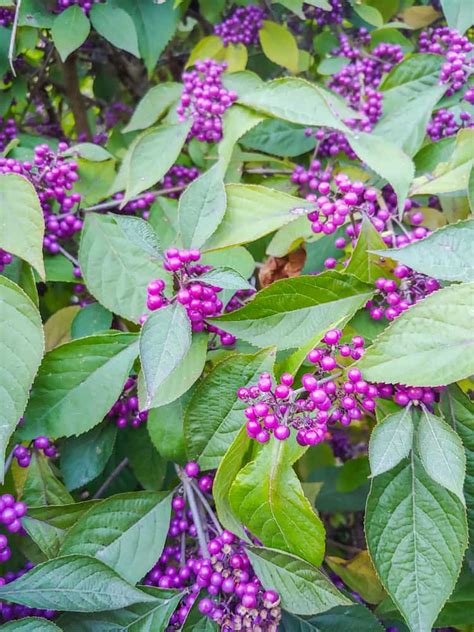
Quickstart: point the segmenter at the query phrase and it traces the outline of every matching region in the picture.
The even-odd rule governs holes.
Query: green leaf
[[[368,458],[366,455],[357,457],[345,462],[339,469],[338,476],[336,483],[336,491],[339,493],[346,493],[351,492],[365,485],[370,475],[370,470]]]
[[[186,463],[186,458],[184,440],[184,433],[183,429],[185,408],[191,396],[191,391],[189,391],[172,403],[155,409],[150,410],[147,423],[147,429],[150,435],[152,441],[158,451],[165,459],[177,462],[181,464]]]
[[[93,205],[107,197],[110,189],[116,178],[115,165],[115,160],[104,160],[100,162],[79,158],[77,159],[79,180],[75,183],[75,191],[81,194],[82,198],[83,205]]]
[[[466,459],[461,440],[456,432],[442,419],[423,409],[417,430],[417,438],[420,457],[426,472],[432,479],[457,496],[464,505],[465,502],[463,492],[463,487],[466,469]]]
[[[384,22],[383,17],[380,12],[374,7],[367,4],[354,4],[353,8],[356,14],[366,22],[371,25],[377,27],[381,27]]]
[[[313,149],[316,143],[314,136],[306,136],[304,127],[303,126],[276,119],[266,119],[244,135],[241,139],[241,144],[245,147],[273,155],[284,157],[292,157],[299,156]]]
[[[74,500],[61,482],[57,479],[50,466],[48,459],[39,452],[34,451],[32,455],[22,493],[22,500],[31,506],[61,505],[73,503]]]
[[[394,112],[405,107],[407,103],[421,99],[419,96],[438,84],[440,71],[443,60],[440,55],[430,54],[413,54],[405,59],[400,63],[394,66],[382,82],[380,88],[383,92],[384,96],[384,112]]]
[[[39,199],[33,186],[26,178],[16,174],[0,174],[0,248],[5,250],[25,260],[36,269],[41,278],[45,280],[45,273],[43,261],[42,246],[44,231],[44,223],[43,214]]]
[[[353,118],[354,111],[348,108],[340,98],[331,92],[302,79],[296,78],[280,78],[264,84],[245,94],[239,98],[239,103],[262,113],[294,123],[306,126],[329,126],[344,132],[348,129],[341,120],[345,118]]]
[[[474,141],[474,130],[470,128],[466,128],[459,131],[456,137],[456,141],[452,155],[448,162],[439,164],[434,170],[432,174],[418,178],[414,181],[411,190],[411,195],[432,194],[443,194],[466,190],[468,186],[470,173],[474,162],[474,158],[472,148]]]
[[[130,14],[135,24],[141,56],[144,62],[150,76],[161,54],[176,31],[180,14],[179,10],[175,9],[171,1],[159,4],[145,0],[115,0],[115,3]]]
[[[466,500],[469,531],[470,550],[474,551],[474,404],[461,390],[457,385],[450,385],[447,390],[442,393],[440,406],[446,420],[458,434],[461,438],[464,446],[466,459],[466,474],[464,486],[464,496]]]
[[[410,406],[405,408],[393,414],[389,415],[374,427],[371,435],[369,447],[369,453],[370,467],[372,476],[377,476],[393,468],[402,460],[408,457],[413,443],[413,421]]]
[[[81,8],[77,4],[69,7],[58,15],[55,19],[51,31],[51,35],[56,48],[58,51],[62,60],[65,61],[70,54],[81,46],[87,38],[90,32],[90,23]]]
[[[71,334],[74,339],[96,334],[109,330],[112,324],[113,315],[98,303],[90,303],[81,309],[75,317],[71,325]]]
[[[415,98],[405,102],[403,109],[396,108],[384,114],[372,132],[392,142],[402,149],[407,155],[412,156],[421,148],[426,135],[426,129],[432,114],[433,109],[446,90],[446,85],[436,85],[425,90]]]
[[[365,607],[361,605],[352,605],[350,606],[340,606],[334,607],[318,615],[307,618],[288,613],[284,611],[279,628],[283,632],[338,632],[347,629],[353,632],[380,632],[384,629],[371,612]]]
[[[5,277],[0,275],[0,373],[1,377],[0,396],[2,403],[0,410],[0,472],[3,472],[3,465],[6,451],[10,437],[15,429],[28,401],[30,388],[42,359],[44,348],[44,339],[40,314],[33,303],[19,287]],[[3,482],[3,473],[0,476]]]
[[[105,564],[95,559],[81,555],[71,555],[47,561],[36,566],[14,582],[0,587],[0,598],[33,608],[64,610],[75,612],[92,612],[122,608],[135,603],[152,602],[152,597],[130,585]]]
[[[448,24],[451,29],[457,29],[462,35],[470,26],[471,28],[474,19],[472,6],[468,0],[441,0],[441,5]]]
[[[46,522],[32,518],[26,515],[22,520],[22,525],[31,539],[48,559],[55,558],[59,555],[60,548],[66,534],[66,531],[56,527]]]
[[[156,449],[150,438],[149,434],[146,427],[143,425],[138,428],[129,429],[128,434],[129,438],[127,450],[130,465],[133,472],[137,479],[144,489],[155,491],[162,489],[166,471],[166,463]]]
[[[339,326],[348,319],[372,297],[371,288],[353,277],[333,271],[329,271],[317,276],[301,276],[277,281],[258,293],[253,300],[241,309],[210,321],[231,334],[258,346],[276,345],[280,349],[296,348],[309,340],[323,334],[327,329]]]
[[[346,272],[353,275],[363,282],[372,283],[383,274],[379,261],[379,256],[376,256],[370,252],[381,248],[377,254],[381,256],[380,252],[385,251],[386,247],[380,235],[368,217],[364,217],[362,223],[356,246],[353,252],[350,260],[346,268]]]
[[[117,432],[117,427],[112,423],[106,422],[77,437],[72,437],[64,441],[61,446],[60,462],[62,475],[67,489],[72,490],[82,487],[100,475],[104,469],[113,451]]]
[[[365,525],[368,548],[379,578],[407,622],[412,632],[426,632],[431,629],[441,608],[453,589],[460,571],[462,559],[467,542],[467,532],[464,508],[458,498],[432,480],[425,472],[418,457],[412,454],[412,459],[403,461],[393,469],[374,478],[367,505]]]
[[[231,508],[229,500],[229,493],[231,486],[237,475],[244,465],[246,456],[249,450],[251,443],[245,425],[242,425],[234,440],[225,453],[219,464],[213,486],[213,496],[218,517],[220,522],[224,528],[238,535],[243,539],[247,538],[241,523],[234,514]]]
[[[323,559],[325,543],[324,539],[325,533],[323,525],[305,495],[292,465],[305,450],[292,441],[284,441],[272,440],[261,448],[255,459],[245,466],[239,473],[232,484],[229,495],[230,506],[235,515],[248,530],[266,546],[279,549],[298,556],[315,565],[320,565]]]
[[[186,355],[191,345],[191,329],[190,322],[185,309],[181,304],[176,303],[157,310],[149,315],[142,328],[140,335],[140,356],[146,389],[147,398],[146,407],[150,406],[156,394],[157,390],[178,366]]]
[[[324,75],[333,75],[341,70],[351,62],[347,57],[337,57],[332,57],[323,59],[318,66],[317,70],[319,74]]]
[[[291,195],[262,186],[256,185],[230,184],[225,186],[227,197],[227,207],[223,219],[216,231],[204,246],[209,250],[248,243],[274,231],[298,219],[305,210],[314,207],[314,205]]]
[[[365,133],[353,133],[351,132],[346,134],[351,147],[358,157],[363,162],[376,173],[391,184],[397,196],[398,208],[403,210],[403,205],[414,176],[414,164],[410,157],[398,146],[390,141],[373,134]]]
[[[263,26],[259,32],[260,43],[263,51],[267,58],[273,62],[288,69],[293,73],[298,73],[298,48],[297,43],[293,35],[284,26],[268,20],[263,20]]]
[[[234,354],[215,366],[197,386],[187,407],[184,423],[187,451],[189,459],[197,459],[203,469],[212,469],[218,466],[219,462],[245,422],[244,411],[246,404],[237,398],[237,389],[257,383],[260,373],[271,370],[274,360],[274,351],[267,349],[254,355]]]
[[[447,162],[452,154],[454,149],[456,139],[455,135],[450,137],[444,138],[439,141],[425,145],[415,156],[416,175],[419,176],[428,173],[432,173],[440,162]]]
[[[474,344],[472,336],[472,302],[474,283],[451,286],[434,292],[395,319],[380,335],[358,363],[365,379],[376,382],[399,383],[415,386],[441,386],[464,378],[474,373],[474,357],[468,348]]]
[[[79,339],[58,347],[46,354],[34,384],[25,414],[25,423],[19,430],[20,436],[25,439],[33,439],[41,434],[53,438],[79,435],[89,430],[102,420],[119,397],[138,352],[138,342],[135,334],[115,333],[106,333]]]
[[[448,281],[474,281],[474,266],[471,255],[474,236],[474,218],[445,226],[435,231],[424,239],[400,248],[375,252],[379,255],[386,256],[410,267],[417,271],[432,277]]]
[[[472,167],[471,170],[469,178],[468,189],[468,193],[469,205],[472,213],[474,213],[474,167]]]
[[[243,107],[234,104],[224,115],[223,120],[223,138],[218,147],[218,153],[219,161],[224,171],[228,169],[236,144],[243,135],[265,119],[256,113]],[[245,80],[249,79],[253,83],[257,80],[257,84],[260,85],[260,79],[251,73],[240,72],[229,75],[229,77],[239,76],[244,76]],[[225,84],[228,89],[235,89],[230,85]]]
[[[143,592],[154,598],[152,602],[144,604],[136,604],[129,607],[111,612],[104,612],[83,616],[71,613],[63,614],[58,621],[64,632],[95,632],[99,630],[103,632],[140,632],[165,630],[172,615],[184,595],[176,591],[159,589],[152,587],[144,587]]]
[[[80,268],[88,289],[99,302],[112,312],[133,321],[137,322],[146,309],[147,286],[150,281],[161,278],[167,281],[169,276],[163,269],[161,263],[153,259],[138,246],[129,240],[117,223],[110,217],[91,213],[87,215],[82,233],[79,255]]]
[[[309,563],[295,556],[278,550],[249,546],[247,550],[252,566],[265,588],[275,590],[280,595],[282,607],[290,612],[301,615],[311,615],[321,613],[338,606],[351,606],[350,600],[342,594],[320,570]]]
[[[167,83],[161,83],[151,88],[142,98],[139,102],[128,124],[123,128],[122,133],[126,133],[134,131],[146,129],[156,123],[171,107],[179,98],[182,91],[182,85],[177,83],[169,82]]]
[[[139,58],[140,56],[138,45],[137,34],[133,20],[127,12],[120,8],[107,3],[105,4],[94,4],[90,12],[90,19],[95,30],[113,45],[122,50],[124,50]]]
[[[178,216],[180,235],[185,248],[200,248],[213,234],[222,220],[226,209],[226,191],[224,185],[221,165],[218,163],[187,186],[179,201]]]
[[[193,334],[191,345],[182,360],[158,388],[149,406],[145,405],[147,395],[143,377],[143,373],[140,373],[138,394],[140,403],[144,404],[139,407],[142,409],[151,409],[161,407],[171,403],[180,397],[189,390],[202,374],[206,360],[208,344],[208,333],[201,332]]]
[[[160,556],[164,546],[168,530],[171,511],[171,494],[143,491],[115,495],[95,505],[70,529],[62,546],[61,555],[69,555],[74,554],[94,557],[114,569],[115,572],[133,585],[146,574]]]
[[[112,217],[120,227],[124,233],[133,244],[139,247],[153,259],[163,260],[163,250],[158,236],[150,223],[138,217],[122,215],[113,215]]]
[[[235,270],[229,267],[223,267],[217,268],[217,267],[203,274],[198,278],[206,284],[234,291],[245,289],[245,290],[252,289],[254,287]]]
[[[113,159],[113,155],[103,147],[94,143],[84,142],[72,146],[60,154],[63,156],[79,157],[92,162],[101,162]]]
[[[192,121],[188,120],[185,122],[153,128],[142,133],[133,141],[124,157],[114,188],[125,188],[125,195],[122,203],[122,207],[134,197],[156,184],[166,173],[176,161],[186,140]]]
[[[19,620],[11,621],[6,623],[2,626],[6,632],[12,631],[19,632],[61,632],[61,629],[52,622],[44,618],[30,617]]]

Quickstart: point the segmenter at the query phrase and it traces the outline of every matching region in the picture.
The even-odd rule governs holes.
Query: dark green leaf
[[[78,489],[93,480],[102,473],[112,453],[115,443],[117,428],[113,423],[107,421],[78,437],[72,437],[62,442],[60,458],[61,470],[66,487],[70,490]]]
[[[373,283],[375,279],[383,275],[383,271],[380,265],[380,256],[373,255],[370,251],[378,249],[385,250],[386,247],[380,235],[369,219],[365,216],[362,223],[356,246],[346,269],[346,272],[353,275],[362,281],[369,283]]]
[[[147,428],[153,443],[160,454],[166,459],[182,464],[186,462],[183,425],[185,408],[193,392],[189,391],[178,399],[171,403],[162,407],[150,410],[147,423]]]
[[[2,626],[6,632],[60,632],[61,629],[53,622],[44,618],[28,617],[20,620],[12,621],[3,624]]]
[[[81,8],[76,5],[72,5],[57,15],[52,26],[51,33],[53,40],[62,60],[65,61],[70,54],[81,46],[88,37],[90,30],[90,23]]]
[[[115,46],[130,53],[136,57],[140,57],[138,46],[137,34],[133,20],[127,12],[122,9],[106,3],[107,4],[94,4],[90,12],[90,18],[94,29],[108,41]]]
[[[129,433],[128,450],[127,450],[131,468],[136,477],[142,486],[148,490],[161,490],[166,471],[166,461],[160,456],[151,440],[146,427],[143,425],[138,428],[132,428]]]
[[[34,451],[32,455],[22,493],[22,498],[28,505],[33,506],[60,505],[72,503],[74,500],[62,483],[57,479],[50,466],[48,459],[39,452]]]
[[[29,391],[41,361],[44,350],[44,342],[41,318],[34,304],[19,287],[2,275],[0,281],[0,304],[1,324],[0,347],[1,396],[2,404],[0,408],[0,467],[1,477],[3,481],[3,465],[6,451],[10,437],[16,427],[28,401]]]
[[[182,90],[181,84],[169,82],[170,83],[161,83],[153,87],[146,93],[138,104],[127,126],[123,129],[123,133],[145,129],[157,122],[164,114],[178,99]]]
[[[33,608],[64,610],[75,612],[93,612],[121,608],[137,603],[154,601],[152,597],[130,585],[105,564],[93,558],[81,555],[70,555],[45,562],[35,567],[14,582],[0,587],[0,598]]]
[[[90,303],[81,309],[75,317],[71,325],[71,334],[73,339],[80,338],[104,332],[110,329],[112,323],[113,315],[99,303]]]
[[[94,557],[111,567],[119,575],[131,583],[136,583],[149,571],[161,554],[168,530],[171,510],[171,494],[144,491],[115,495],[95,505],[70,529],[62,546],[61,555],[69,555],[74,554]]]
[[[20,429],[21,437],[31,439],[41,434],[53,438],[78,435],[89,430],[101,421],[121,394],[123,387],[138,352],[138,342],[135,334],[115,333],[109,333],[76,340],[58,347],[46,354],[33,387],[25,415],[25,424]]]
[[[307,136],[303,126],[275,119],[267,119],[245,134],[241,139],[241,144],[248,148],[264,152],[273,155],[285,157],[291,157],[298,156],[315,148],[316,141],[313,135]]]
[[[374,616],[368,609],[361,605],[354,605],[350,606],[338,606],[331,608],[326,612],[310,617],[303,617],[289,613],[284,611],[280,626],[281,632],[340,632],[347,629],[353,632],[380,632],[384,629]]]
[[[149,315],[141,331],[140,338],[140,355],[147,396],[146,407],[150,406],[158,389],[177,367],[186,355],[191,345],[191,328],[189,319],[183,305],[177,303],[162,308]]]

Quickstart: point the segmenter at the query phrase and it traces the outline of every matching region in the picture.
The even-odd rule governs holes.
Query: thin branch
[[[16,73],[13,62],[16,35],[18,27],[19,15],[22,0],[17,0],[16,4],[11,36],[9,45],[8,56],[9,64],[12,71],[13,76],[16,77]]]
[[[223,530],[215,514],[207,500],[204,495],[196,484],[191,480],[191,485],[201,501],[201,502],[214,525],[216,529],[218,534],[222,533]]]
[[[10,467],[14,457],[14,453],[16,446],[17,445],[15,445],[5,460],[3,481]]]
[[[81,209],[84,212],[89,212],[107,210],[112,209],[118,207],[123,203],[123,199],[116,199],[105,202],[89,207]],[[162,196],[171,193],[183,191],[187,186],[177,186],[175,187],[167,188],[155,191],[150,192],[157,196]],[[140,199],[140,195],[131,199],[130,201],[135,201]]]
[[[77,134],[84,134],[88,140],[91,140],[92,136],[87,116],[87,112],[83,96],[80,89],[79,80],[77,70],[75,53],[72,53],[62,64],[65,93],[75,120],[75,126]]]
[[[125,457],[117,466],[112,472],[109,476],[92,497],[93,499],[97,499],[101,497],[101,496],[118,476],[127,465],[128,465],[129,461],[128,457]]]
[[[58,244],[58,248],[60,253],[68,259],[74,266],[79,267],[79,262],[74,256],[69,253],[63,248]]]
[[[184,491],[190,507],[191,512],[196,529],[201,552],[203,558],[211,558],[208,550],[207,543],[199,511],[194,494],[193,488],[191,486],[190,481],[184,472],[180,471],[179,475],[183,484]]]

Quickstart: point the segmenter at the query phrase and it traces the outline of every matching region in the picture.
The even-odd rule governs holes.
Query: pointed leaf
[[[130,241],[135,245],[139,247],[153,259],[163,260],[163,250],[158,236],[149,222],[137,217],[121,215],[114,215],[113,218]]]
[[[186,355],[191,345],[191,325],[185,309],[182,305],[177,303],[162,308],[150,314],[142,328],[140,335],[140,355],[147,396],[146,407],[150,406],[158,389],[177,367]]]
[[[460,571],[462,559],[467,542],[467,532],[464,508],[456,496],[439,485],[426,474],[418,457],[413,454],[411,460],[405,460],[393,469],[374,478],[367,505],[365,525],[368,548],[379,578],[407,622],[412,632],[428,632],[432,627],[441,608],[453,589]]]
[[[378,249],[385,250],[386,247],[380,235],[367,217],[364,217],[362,223],[356,246],[346,269],[346,272],[353,275],[362,281],[369,283],[373,283],[375,279],[383,275],[379,262],[379,256],[373,255],[370,251]],[[383,256],[378,251],[377,254]]]
[[[229,267],[219,267],[204,273],[199,277],[201,281],[213,286],[235,291],[244,289],[247,290],[254,287],[235,270]]]
[[[25,178],[16,174],[0,174],[0,248],[5,250],[23,259],[36,269],[41,278],[45,280],[45,271],[43,261],[43,252],[44,220],[41,205],[33,185]]]
[[[56,17],[52,26],[51,33],[52,38],[62,60],[65,61],[70,54],[81,46],[87,38],[90,32],[90,22],[80,7],[76,5],[71,5]]]
[[[216,468],[244,422],[243,411],[247,405],[236,397],[238,388],[257,383],[260,373],[271,370],[274,360],[274,351],[267,349],[254,355],[234,354],[215,366],[196,388],[187,407],[184,423],[184,429],[189,459],[197,459],[204,470]]]
[[[147,284],[151,281],[160,277],[168,282],[169,276],[164,270],[160,262],[154,259],[139,246],[132,242],[112,217],[89,213],[86,218],[82,234],[79,255],[80,268],[88,289],[99,302],[112,312],[130,320],[137,322],[146,309]]]
[[[414,386],[441,386],[465,378],[474,372],[474,354],[469,351],[474,343],[472,328],[474,283],[451,286],[434,292],[395,319],[380,335],[358,363],[365,379],[376,382],[399,383]]]
[[[290,612],[302,615],[310,615],[320,613],[338,606],[347,606],[351,604],[350,600],[338,590],[330,580],[317,568],[296,556],[278,550],[249,546],[247,550],[252,566],[265,588],[275,590],[280,595],[282,606]]]
[[[420,458],[427,473],[433,480],[452,492],[464,503],[463,487],[466,468],[466,459],[461,440],[456,432],[443,420],[424,409],[419,422],[417,435]]]
[[[61,549],[61,555],[79,554],[94,557],[113,568],[117,574],[133,584],[140,580],[150,569],[160,556],[164,546],[168,530],[171,510],[171,495],[165,492],[134,492],[115,495],[96,505],[81,518],[69,531]]]
[[[384,418],[381,422],[376,425],[372,432],[369,447],[369,456],[371,472],[371,476],[376,476],[385,472],[393,468],[403,459],[409,455],[413,441],[413,423],[411,409],[408,407],[405,408]]]
[[[25,423],[19,430],[21,437],[31,439],[40,435],[45,435],[51,438],[64,437],[81,434],[92,428],[102,420],[120,395],[138,352],[138,342],[135,334],[115,333],[106,333],[79,339],[58,347],[46,354],[34,384],[25,414]]]
[[[445,226],[433,232],[427,237],[412,244],[408,244],[404,247],[383,251],[375,250],[376,254],[389,257],[412,268],[417,271],[432,277],[448,281],[474,281],[474,266],[471,255],[474,236],[474,218]]]
[[[34,304],[18,286],[2,275],[0,281],[0,397],[2,403],[0,410],[0,472],[3,472],[3,466],[5,454],[10,437],[23,413],[28,400],[30,388],[43,356],[44,344],[41,317]]]
[[[283,632],[341,632],[341,630],[349,629],[353,632],[382,632],[384,629],[371,612],[365,607],[359,604],[358,605],[338,606],[332,608],[320,614],[307,618],[288,613],[284,611],[279,629]]]
[[[61,629],[54,623],[44,618],[32,617],[27,617],[20,620],[12,621],[3,624],[4,631],[9,632],[61,632]]]
[[[27,474],[22,493],[22,500],[30,506],[40,506],[70,504],[75,501],[53,472],[48,459],[40,452],[33,452]]]
[[[94,29],[108,41],[115,46],[120,49],[130,53],[136,57],[140,57],[138,46],[137,34],[133,20],[127,12],[122,9],[106,3],[107,4],[94,4],[90,12],[90,18]]]
[[[0,587],[0,598],[33,608],[64,610],[75,612],[92,612],[122,608],[135,603],[152,602],[152,597],[128,584],[105,564],[93,558],[80,555],[71,555],[47,561],[35,567],[14,582]]]
[[[217,326],[234,335],[258,346],[276,345],[280,349],[296,348],[330,328],[339,326],[348,319],[372,297],[372,288],[349,275],[344,275],[334,271],[329,271],[317,276],[301,276],[277,281],[259,292],[252,301],[242,308],[218,318],[210,319]]]
[[[299,480],[291,465],[305,450],[291,440],[281,441],[274,439],[262,447],[256,458],[241,470],[232,484],[229,495],[230,505],[235,515],[248,530],[266,546],[279,549],[298,556],[315,565],[320,565],[324,555],[325,542],[324,541],[325,531],[322,523],[304,494]]]
[[[259,32],[259,37],[263,52],[270,60],[279,65],[289,69],[293,73],[298,73],[298,47],[295,38],[285,26],[267,20],[263,20],[263,26]]]
[[[157,122],[165,113],[180,97],[182,90],[181,84],[169,82],[170,83],[161,83],[151,88],[142,98],[139,102],[128,124],[122,131],[124,133],[145,129]]]
[[[213,167],[189,184],[179,200],[178,218],[181,238],[185,248],[199,248],[211,237],[223,218],[226,208],[226,196],[221,165],[217,163]]]

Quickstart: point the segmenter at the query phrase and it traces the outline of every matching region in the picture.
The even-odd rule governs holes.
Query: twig
[[[272,175],[281,174],[288,175],[294,172],[290,169],[264,168],[251,168],[249,169],[245,169],[246,173],[254,174],[267,175]]]
[[[129,461],[128,457],[125,457],[116,467],[109,476],[92,497],[93,499],[97,499],[101,497],[101,496],[127,465],[128,465]]]
[[[60,253],[68,259],[74,266],[79,267],[79,262],[74,256],[69,253],[63,248],[58,243],[58,248]]]
[[[83,96],[80,89],[76,63],[76,58],[73,52],[62,64],[65,93],[73,114],[75,122],[75,126],[77,134],[83,134],[90,141],[92,137]]]
[[[16,73],[13,62],[13,58],[15,46],[16,33],[18,28],[19,14],[22,0],[17,0],[16,4],[11,36],[9,45],[8,56],[9,64],[12,71],[13,76],[16,77]]]
[[[193,489],[187,476],[184,472],[180,471],[178,473],[181,479],[183,486],[190,508],[193,519],[196,529],[201,552],[203,558],[211,558],[207,547],[207,543],[199,511],[194,494]]]
[[[14,452],[16,447],[15,445],[5,460],[3,481],[11,465],[14,456]]]
[[[196,484],[191,480],[191,485],[193,489],[197,494],[216,529],[218,534],[222,533],[223,530],[215,514],[204,495]]]
[[[326,539],[327,543],[332,545],[333,546],[341,549],[351,553],[360,553],[361,549],[348,545],[342,544],[336,541],[329,538]]]
[[[81,209],[84,212],[89,212],[105,210],[116,208],[122,204],[123,199],[116,199],[105,202],[89,207]],[[171,193],[183,191],[187,185],[185,186],[179,186],[157,190],[158,191],[151,191],[154,195],[161,196]],[[135,201],[141,198],[138,196],[131,199],[130,201]]]

